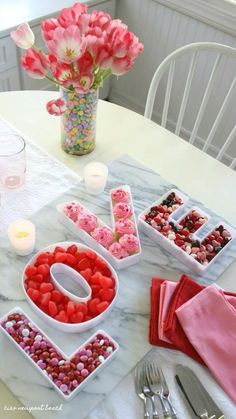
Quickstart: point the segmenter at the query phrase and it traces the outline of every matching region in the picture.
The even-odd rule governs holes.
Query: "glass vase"
[[[77,155],[84,155],[93,151],[95,147],[96,124],[96,120],[98,97],[98,90],[92,89],[85,93],[81,93],[71,92],[65,89],[61,89],[62,96],[67,108],[65,112],[61,117],[61,144],[64,151],[70,154]]]

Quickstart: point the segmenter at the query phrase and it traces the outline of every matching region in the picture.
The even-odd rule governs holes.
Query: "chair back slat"
[[[212,91],[215,79],[217,74],[217,70],[219,66],[221,57],[222,57],[222,53],[218,53],[211,73],[202,101],[200,106],[194,126],[189,140],[190,144],[193,144],[196,137],[197,132],[204,114],[207,103],[210,95]]]
[[[216,157],[217,160],[220,160],[224,155],[227,149],[230,145],[236,134],[236,124],[230,133],[223,146],[219,152]]]
[[[183,119],[186,108],[187,102],[188,102],[189,94],[193,77],[196,65],[197,59],[197,51],[194,51],[191,60],[189,68],[189,70],[186,83],[182,100],[176,126],[175,133],[177,135],[179,135],[182,124]]]
[[[235,157],[229,167],[233,169],[235,168],[236,164],[236,157]]]
[[[165,65],[166,61],[165,59],[160,65],[156,71],[152,79],[149,89],[146,103],[144,115],[147,118],[151,119],[155,98],[156,92],[159,85],[161,79],[166,69]]]
[[[166,127],[167,118],[170,100],[171,91],[172,87],[174,74],[175,66],[175,61],[172,61],[170,65],[168,76],[166,91],[165,97],[163,110],[161,124],[164,127]]]
[[[205,152],[206,152],[211,144],[212,141],[221,121],[224,114],[231,99],[234,92],[234,88],[236,83],[236,77],[235,77],[230,87],[221,107],[219,112],[218,113],[213,125],[204,145],[203,150]],[[227,140],[224,144],[222,148],[218,154],[216,158],[219,160],[223,155],[229,144],[226,142],[228,141],[230,136],[229,136]]]
[[[201,150],[207,153],[209,148],[213,145],[213,140],[216,140],[214,145],[217,150],[217,159],[222,160],[226,155],[231,144],[236,138],[236,125],[232,130],[220,150],[219,149],[220,138],[219,137],[221,128],[233,125],[231,121],[233,116],[230,106],[233,96],[236,92],[236,80],[233,60],[227,64],[233,80],[229,88],[225,88],[226,80],[219,79],[221,64],[227,65],[220,59],[224,58],[236,60],[236,49],[227,45],[211,42],[199,42],[182,46],[168,55],[164,59],[156,70],[151,81],[146,102],[144,116],[151,119],[156,95],[158,87],[161,92],[158,96],[157,111],[162,109],[161,125],[165,128],[170,115],[170,123],[175,125],[175,134],[186,139],[186,135],[189,131],[189,127],[182,126],[186,116],[186,123],[194,117],[195,117],[191,134],[187,135],[190,143],[198,142],[204,140],[204,145]],[[201,98],[196,112],[194,112],[194,107],[190,100],[191,92],[196,79],[198,83],[202,79],[205,87],[204,79],[207,78],[205,91]],[[179,73],[179,69],[183,68],[183,62],[177,61],[183,57],[187,56],[191,55],[187,69],[188,73],[184,79],[183,94],[180,90],[182,86],[180,76],[180,83],[175,86],[174,81],[174,76],[177,77]],[[204,57],[201,53],[208,53],[211,59],[214,52],[215,59],[210,70],[210,74],[206,74],[204,66],[207,61],[208,56]],[[168,74],[165,92],[163,95],[160,84],[162,78],[165,74]],[[215,88],[215,99],[223,96],[218,109],[217,102],[210,108],[212,104],[212,96]],[[214,111],[216,116],[208,131],[209,133],[205,135],[209,122],[209,117]],[[236,158],[232,157],[232,163],[228,166],[236,169]],[[180,106],[176,109],[170,106],[172,99],[177,108],[180,98]],[[198,132],[201,125],[203,138],[198,138]],[[222,125],[226,117],[231,122]],[[196,100],[201,94],[201,88],[196,96]],[[176,123],[174,123],[176,111],[177,111]],[[173,94],[172,90],[177,91],[177,95]],[[210,115],[205,111],[209,109]],[[200,71],[200,80],[198,71]],[[179,75],[182,76],[183,72]]]

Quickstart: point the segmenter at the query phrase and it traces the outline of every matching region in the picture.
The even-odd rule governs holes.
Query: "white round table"
[[[94,152],[86,156],[79,157],[67,155],[60,147],[60,118],[48,114],[46,110],[46,103],[50,100],[59,96],[57,92],[39,91],[0,92],[0,116],[6,119],[13,125],[20,130],[33,141],[82,176],[84,165],[93,160],[108,162],[120,155],[126,153],[132,156],[159,173],[163,177],[172,182],[195,198],[201,201],[219,214],[227,218],[229,222],[236,224],[236,196],[235,192],[236,172],[201,151],[155,123],[134,112],[114,104],[104,101],[99,101],[97,121],[97,144]]]
[[[119,156],[126,153],[130,155],[159,173],[163,177],[226,218],[230,222],[236,226],[236,196],[235,192],[236,178],[236,172],[217,161],[160,126],[129,110],[105,101],[99,101],[97,121],[97,144],[94,152],[88,155],[80,157],[67,155],[60,147],[60,118],[51,116],[46,112],[46,102],[59,96],[56,92],[36,91],[20,91],[0,93],[0,117],[4,118],[13,125],[31,140],[58,159],[71,169],[82,176],[84,165],[91,161],[100,161],[106,163]],[[235,261],[219,279],[218,284],[231,291],[236,291],[235,273],[236,263]],[[0,400],[2,405],[18,405],[16,401],[4,385],[0,384]],[[105,413],[98,408],[95,416],[91,415],[91,418],[105,418]],[[109,401],[101,409],[108,409],[106,413],[110,419],[119,417],[117,416],[109,416]],[[27,418],[29,414],[21,412],[21,419]],[[6,417],[10,418],[15,416],[8,412]],[[131,385],[129,376],[126,385]]]

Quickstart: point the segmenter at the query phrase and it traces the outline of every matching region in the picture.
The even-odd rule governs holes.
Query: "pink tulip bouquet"
[[[17,46],[27,50],[26,54],[21,57],[21,65],[31,77],[41,79],[45,78],[71,92],[82,93],[87,92],[92,89],[98,89],[106,78],[113,74],[119,76],[129,71],[133,67],[134,59],[143,51],[143,46],[132,32],[128,31],[127,26],[118,19],[112,19],[106,12],[94,10],[90,15],[85,4],[75,3],[72,7],[63,9],[58,17],[44,20],[41,25],[42,36],[49,52],[45,54],[34,45],[34,35],[27,22],[22,24],[16,30],[11,32],[11,36]],[[59,115],[65,112],[66,107],[62,99],[58,99],[47,104],[48,113]]]

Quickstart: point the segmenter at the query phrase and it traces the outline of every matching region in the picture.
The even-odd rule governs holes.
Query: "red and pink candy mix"
[[[208,220],[207,216],[201,214],[198,210],[192,209],[179,223],[175,223],[169,220],[170,215],[178,209],[183,203],[182,199],[174,192],[171,192],[161,203],[150,208],[150,210],[144,215],[144,221],[165,237],[173,242],[177,246],[201,264],[206,265],[223,249],[232,238],[230,232],[221,225],[217,226],[202,242],[194,238],[194,233],[198,231]]]
[[[48,339],[26,315],[17,311],[8,315],[6,319],[2,321],[1,325],[9,336],[34,363],[37,367],[41,369],[47,377],[64,395],[70,395],[81,383],[85,381],[87,377],[102,364],[106,361],[106,360],[117,348],[114,343],[105,333],[98,333],[93,337],[74,354],[69,359]]]

